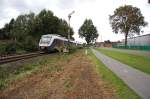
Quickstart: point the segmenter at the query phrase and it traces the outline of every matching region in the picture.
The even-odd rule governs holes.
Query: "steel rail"
[[[1,57],[0,60],[0,64],[2,64],[11,62],[21,60],[30,58],[43,55],[46,53],[44,52],[34,52],[36,53],[31,53],[18,55],[11,56]]]

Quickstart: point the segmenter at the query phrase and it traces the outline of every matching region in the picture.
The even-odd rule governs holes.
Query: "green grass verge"
[[[111,51],[106,49],[102,49],[98,48],[97,50],[108,56],[109,56],[123,63],[133,67],[146,73],[150,74],[150,57],[148,56],[142,56],[130,54],[116,51]]]
[[[140,99],[140,97],[132,90],[119,78],[110,70],[106,67],[105,66],[100,60],[96,58],[96,57],[89,48],[88,51],[88,55],[95,64],[96,64],[96,68],[98,72],[104,80],[108,81],[109,83],[113,85],[116,89],[116,93],[117,99]]]

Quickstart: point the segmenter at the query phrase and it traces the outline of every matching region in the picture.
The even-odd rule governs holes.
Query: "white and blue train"
[[[42,35],[39,43],[39,49],[43,51],[48,51],[48,52],[53,50],[64,51],[62,50],[66,49],[67,46],[70,45],[81,47],[82,47],[82,43],[80,42],[75,41],[71,40],[69,40],[59,35],[55,34],[49,34],[45,35]]]

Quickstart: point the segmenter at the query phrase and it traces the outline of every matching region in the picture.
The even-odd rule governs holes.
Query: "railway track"
[[[43,55],[46,53],[44,52],[34,52],[36,53],[31,53],[18,55],[8,56],[4,57],[0,57],[0,64],[8,63],[11,62],[21,60],[30,58]]]

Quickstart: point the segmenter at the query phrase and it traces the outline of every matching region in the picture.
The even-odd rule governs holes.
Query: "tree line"
[[[3,28],[0,29],[0,40],[6,40],[8,41],[7,46],[9,46],[5,48],[5,50],[16,51],[16,49],[19,49],[29,51],[34,51],[38,49],[38,43],[41,36],[41,35],[48,34],[58,34],[62,36],[67,38],[68,34],[68,29],[70,29],[71,40],[72,39],[73,39],[72,35],[74,34],[73,28],[69,27],[68,23],[64,20],[60,18],[59,18],[53,14],[53,12],[49,10],[43,9],[40,13],[36,15],[35,13],[31,12],[28,14],[19,15],[16,19],[12,18],[9,23],[6,23]]]

